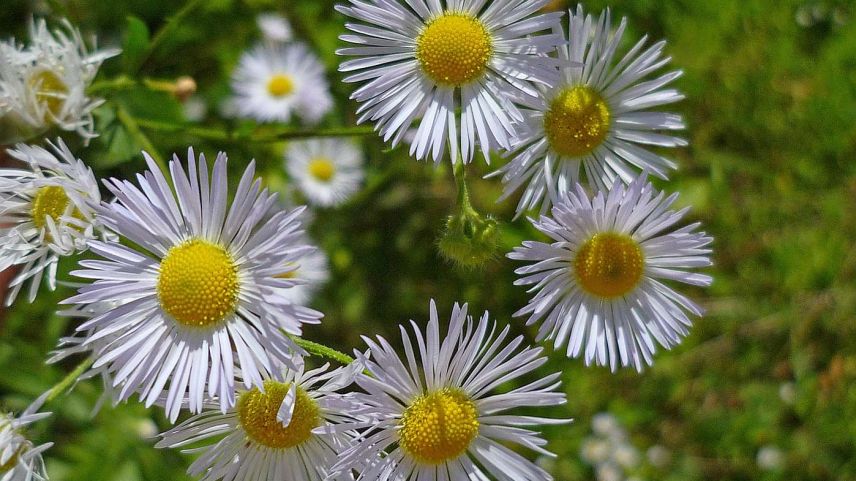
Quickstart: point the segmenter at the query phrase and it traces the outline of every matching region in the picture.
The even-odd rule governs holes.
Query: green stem
[[[144,87],[150,90],[170,93],[174,93],[176,89],[176,85],[175,81],[158,79],[144,78],[140,81],[131,78],[125,75],[122,75],[112,79],[99,81],[92,84],[88,89],[88,94],[94,94],[106,91],[113,91],[128,90],[139,87]]]
[[[462,213],[478,216],[478,212],[473,207],[470,201],[468,187],[466,181],[466,170],[464,162],[459,161],[452,166],[457,188],[457,201]]]
[[[276,142],[284,140],[318,137],[341,137],[371,135],[374,131],[372,127],[338,127],[322,129],[284,129],[280,132],[268,134],[264,133],[245,133],[179,124],[174,124],[152,120],[136,119],[137,125],[144,129],[168,133],[182,133],[209,140],[224,141],[271,142]]]
[[[166,23],[156,32],[146,51],[141,57],[136,67],[133,71],[137,71],[146,63],[153,53],[163,42],[183,21],[187,17],[199,6],[205,1],[203,0],[190,0],[175,14],[167,19]]]
[[[147,136],[141,130],[139,123],[120,103],[115,103],[117,118],[125,127],[128,132],[138,143],[156,162],[164,172],[168,172],[168,168],[163,158]]]
[[[46,402],[50,402],[63,393],[72,385],[76,382],[79,377],[93,364],[94,360],[93,358],[88,358],[83,361],[73,370],[69,373],[58,383],[50,389],[50,393],[46,399]]]
[[[355,361],[353,357],[324,345],[307,340],[293,335],[288,336],[299,346],[311,354],[314,355],[332,360],[344,365],[348,365]]]

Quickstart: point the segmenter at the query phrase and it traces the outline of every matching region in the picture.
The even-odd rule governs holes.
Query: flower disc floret
[[[637,286],[644,273],[644,257],[639,244],[627,235],[607,232],[595,235],[581,246],[573,261],[574,271],[581,287],[590,294],[605,298],[618,297],[626,294]]]
[[[187,327],[208,327],[218,324],[235,311],[238,302],[239,284],[238,268],[233,258],[222,246],[200,239],[193,239],[170,248],[160,266],[157,287],[158,298],[163,309],[178,323]]]
[[[434,19],[427,24],[416,40],[416,56],[424,72],[437,84],[458,87],[479,79],[485,72],[493,53],[493,40],[485,25],[478,19],[471,15],[463,13],[449,12]]]
[[[292,384],[268,380],[264,384],[264,393],[256,387],[242,394],[239,400],[237,409],[239,422],[249,439],[263,446],[274,449],[288,449],[302,444],[312,436],[312,430],[320,425],[321,419],[319,407],[316,401],[311,398],[303,388],[297,387],[291,420],[287,426],[277,419],[277,414]]]
[[[401,419],[400,442],[402,449],[422,464],[436,465],[458,457],[466,451],[479,432],[479,424],[476,406],[469,397],[460,390],[444,389],[423,395],[415,399],[405,411]]]

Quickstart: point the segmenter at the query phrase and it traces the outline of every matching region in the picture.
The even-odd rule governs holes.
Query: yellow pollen
[[[642,250],[637,242],[627,235],[607,232],[596,234],[582,245],[573,261],[575,275],[581,287],[590,294],[604,298],[611,298],[625,295],[637,286],[642,277],[644,270],[644,258]]]
[[[416,40],[416,56],[423,70],[431,80],[440,85],[458,87],[478,79],[483,75],[493,54],[493,40],[485,25],[481,21],[470,14],[453,12],[447,12],[428,22]]]
[[[34,225],[38,229],[43,229],[46,225],[46,218],[50,216],[56,223],[65,212],[69,204],[69,198],[64,189],[58,186],[45,186],[39,188],[32,202],[31,213]]]
[[[221,246],[199,239],[193,239],[171,248],[162,261],[160,267],[157,288],[158,297],[162,308],[181,325],[188,327],[209,327],[222,321],[235,311],[238,299],[239,286],[238,269],[231,255]]]
[[[466,394],[458,390],[446,388],[419,397],[406,409],[401,420],[401,428],[399,432],[401,448],[417,462],[429,465],[437,465],[457,457],[464,453],[478,434],[480,426],[476,407]]]
[[[49,70],[44,70],[32,76],[29,81],[31,88],[35,89],[35,94],[38,101],[44,103],[47,107],[48,111],[55,116],[60,115],[65,98],[68,93],[68,87],[55,73]]]
[[[311,160],[308,165],[308,171],[316,180],[323,182],[329,182],[335,173],[335,166],[331,159],[320,157]]]
[[[269,79],[267,86],[269,94],[274,97],[282,97],[291,94],[294,90],[294,85],[293,80],[290,76],[283,74],[275,74]]]
[[[577,157],[590,153],[604,141],[609,131],[610,126],[611,114],[608,104],[596,91],[586,86],[575,86],[564,89],[552,102],[544,117],[544,127],[549,143],[554,150],[564,156]]]
[[[267,379],[264,383],[265,393],[256,388],[241,394],[237,404],[237,411],[240,424],[250,440],[267,447],[275,449],[286,449],[294,447],[308,440],[312,435],[311,431],[319,425],[321,420],[319,406],[302,388],[298,387],[296,391],[295,403],[291,420],[286,428],[277,418],[277,413],[290,387],[290,383],[282,383]]]

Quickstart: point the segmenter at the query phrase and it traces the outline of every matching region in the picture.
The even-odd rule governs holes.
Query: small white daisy
[[[185,399],[193,412],[201,411],[206,393],[219,399],[222,411],[234,405],[235,379],[238,370],[247,388],[261,385],[274,371],[275,362],[290,362],[296,346],[280,330],[299,336],[302,323],[316,323],[322,314],[291,303],[280,294],[294,285],[295,281],[281,277],[284,265],[292,264],[310,248],[299,243],[303,236],[298,219],[301,209],[285,212],[274,208],[277,196],[261,188],[261,180],[254,180],[254,161],[247,166],[230,206],[226,172],[227,162],[225,154],[218,155],[211,175],[203,154],[197,160],[191,148],[186,172],[176,155],[170,163],[171,183],[146,153],[149,171],[137,176],[139,187],[127,181],[112,179],[106,184],[117,200],[99,207],[97,212],[105,226],[138,247],[116,242],[90,242],[91,250],[105,259],[83,260],[74,275],[95,281],[80,288],[78,294],[63,303],[82,305],[119,301],[122,305],[98,315],[78,327],[79,332],[91,331],[84,344],[94,350],[94,370],[106,365],[115,386],[121,386],[120,399],[125,400],[136,391],[147,405],[164,404],[168,417],[174,421]],[[115,336],[115,340],[105,345],[98,340]]]
[[[311,139],[311,140],[291,142],[285,154],[285,166],[289,174],[310,203],[326,207],[343,204],[352,194],[358,191],[363,179],[363,153],[359,146],[350,141],[338,139]]]
[[[358,362],[329,372],[329,365],[305,373],[301,362],[296,370],[286,370],[281,380],[265,380],[263,392],[257,387],[240,393],[236,406],[225,413],[209,411],[195,416],[161,435],[162,440],[155,445],[159,448],[176,448],[208,442],[206,446],[189,449],[184,452],[203,453],[189,466],[188,475],[202,475],[202,481],[268,481],[272,480],[311,481],[326,479],[349,479],[345,477],[327,477],[340,452],[350,446],[354,434],[330,429],[331,425],[348,420],[344,414],[353,404],[348,395],[337,393],[352,384],[355,373],[363,368]]]
[[[257,25],[265,39],[274,42],[279,42],[283,43],[291,41],[293,37],[292,29],[287,19],[275,12],[267,12],[257,15]]]
[[[552,192],[567,190],[580,181],[580,171],[584,170],[588,184],[604,190],[618,177],[628,184],[643,169],[665,179],[668,170],[676,168],[675,162],[644,148],[648,146],[671,147],[688,145],[685,140],[670,133],[685,128],[680,114],[650,110],[685,98],[678,90],[665,87],[682,75],[682,71],[672,71],[655,78],[643,80],[667,64],[671,58],[663,56],[664,40],[643,50],[647,37],[641,39],[617,62],[615,57],[627,23],[624,17],[616,31],[612,31],[609,9],[605,11],[596,21],[579,6],[576,13],[571,13],[569,25],[570,37],[569,44],[558,48],[562,80],[551,87],[540,87],[540,96],[524,113],[525,121],[520,128],[510,162],[492,175],[501,175],[505,186],[501,201],[526,184],[524,193],[517,207],[518,215],[541,204],[543,214],[549,209]]]
[[[561,35],[548,32],[559,23],[561,13],[536,14],[550,0],[430,0],[350,0],[350,6],[336,6],[338,11],[361,22],[345,24],[354,34],[342,35],[341,39],[356,46],[339,50],[337,54],[360,57],[342,62],[340,71],[352,73],[345,81],[365,83],[351,96],[361,103],[359,122],[372,121],[385,140],[397,145],[416,122],[418,126],[409,152],[420,160],[431,155],[435,162],[440,162],[448,145],[451,162],[470,162],[478,144],[487,160],[489,152],[499,148],[510,149],[516,123],[524,120],[516,105],[528,96],[538,95],[534,83],[553,83],[558,79],[553,59],[538,54],[549,52],[564,41]]]
[[[601,191],[591,200],[580,185],[553,202],[552,217],[543,216],[533,225],[552,239],[553,243],[526,241],[507,256],[513,259],[533,263],[514,271],[521,276],[514,284],[533,286],[530,291],[538,291],[529,304],[514,315],[529,315],[528,326],[544,318],[537,340],[554,339],[556,348],[567,344],[567,357],[579,357],[585,346],[585,364],[609,365],[612,370],[619,364],[642,370],[643,362],[651,365],[656,341],[669,350],[687,335],[691,322],[685,311],[700,317],[702,308],[660,281],[665,280],[700,286],[710,286],[712,277],[687,270],[711,265],[709,245],[713,240],[702,232],[695,232],[700,223],[674,229],[688,209],[668,210],[677,198],[677,193],[667,197],[654,189],[643,174],[627,186],[617,179],[608,193]]]
[[[373,360],[360,359],[366,366],[368,374],[357,375],[357,383],[366,393],[355,395],[355,400],[366,407],[353,414],[365,429],[355,445],[343,454],[334,470],[359,470],[358,481],[401,481],[476,480],[527,481],[552,479],[548,473],[509,448],[507,444],[517,444],[548,456],[553,455],[544,448],[546,441],[525,426],[565,423],[569,421],[509,414],[505,411],[518,408],[555,406],[565,404],[565,394],[555,391],[560,385],[559,372],[502,393],[494,392],[498,387],[534,371],[545,363],[541,348],[528,347],[518,350],[523,342],[522,335],[507,342],[508,326],[497,334],[497,327],[486,312],[477,324],[467,314],[467,306],[454,306],[446,339],[440,337],[438,312],[432,300],[430,310],[430,320],[425,334],[412,322],[418,352],[405,328],[400,326],[406,358],[402,358],[386,340],[380,337],[376,343],[366,337]]]
[[[102,61],[117,54],[119,50],[107,50],[89,53],[78,31],[68,21],[63,22],[63,29],[49,31],[44,20],[33,21],[30,27],[31,42],[28,48],[9,43],[0,49],[0,55],[3,61],[0,65],[0,122],[0,143],[9,143],[25,140],[54,126],[67,131],[74,131],[86,139],[95,137],[92,111],[104,101],[87,97],[86,90],[95,77]]]
[[[292,268],[280,275],[288,278],[303,282],[283,291],[282,295],[293,303],[300,305],[307,305],[316,291],[326,283],[330,276],[328,259],[325,253],[319,246],[296,260]]]
[[[332,100],[324,73],[324,68],[319,59],[302,44],[291,44],[286,46],[278,45],[259,45],[244,54],[241,58],[238,66],[232,77],[232,85],[235,95],[232,101],[233,106],[239,116],[255,119],[264,122],[289,122],[294,111],[306,123],[315,124],[332,108]]]
[[[36,146],[21,144],[7,151],[10,156],[28,165],[26,169],[0,168],[0,271],[13,266],[20,266],[18,273],[11,282],[6,305],[11,305],[24,284],[29,281],[28,298],[32,303],[44,278],[50,290],[56,288],[56,271],[59,258],[79,253],[87,249],[87,242],[102,233],[92,206],[101,201],[98,185],[90,168],[74,156],[59,138],[56,144],[49,143],[51,150]]]
[[[0,413],[0,481],[47,481],[48,477],[46,473],[42,453],[53,445],[53,443],[47,443],[36,446],[25,437],[25,430],[28,425],[50,416],[52,413],[37,413],[49,393],[45,393],[36,400],[17,418],[12,414]]]

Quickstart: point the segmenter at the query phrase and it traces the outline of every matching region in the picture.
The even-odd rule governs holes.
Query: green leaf
[[[150,46],[150,33],[147,25],[140,19],[134,16],[130,15],[126,17],[127,27],[125,33],[123,44],[123,57],[126,71],[134,71],[144,55],[148,50]]]

